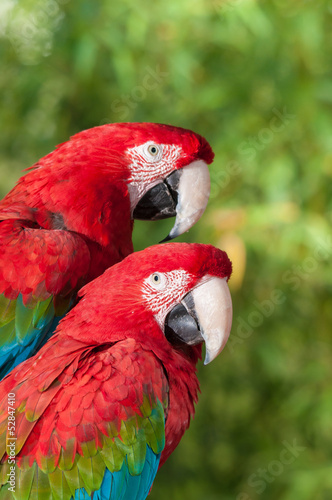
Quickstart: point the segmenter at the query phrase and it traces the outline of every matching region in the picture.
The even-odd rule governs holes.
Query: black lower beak
[[[176,171],[171,174],[162,182],[151,188],[138,202],[133,212],[133,218],[139,220],[159,220],[176,216],[176,208],[178,200],[178,195],[176,190],[179,184],[179,179],[180,175],[178,171]]]
[[[195,345],[203,342],[203,338],[200,329],[193,307],[192,307],[190,294],[185,299],[185,307],[182,303],[177,305],[167,314],[165,325],[165,335],[168,341],[174,345],[184,343],[188,345]]]

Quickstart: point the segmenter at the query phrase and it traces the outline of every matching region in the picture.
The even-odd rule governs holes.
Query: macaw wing
[[[153,354],[145,351],[131,339],[93,349],[77,341],[69,340],[58,342],[56,333],[35,357],[28,360],[4,379],[0,386],[0,432],[1,482],[0,499],[41,500],[89,499],[100,500],[144,500],[148,494],[157,471],[161,453],[165,444],[165,413],[168,401],[168,383],[162,367]],[[8,392],[15,401],[16,441],[11,440],[7,408]],[[16,460],[15,464],[16,494],[10,490],[10,449],[7,444],[15,442]]]
[[[36,228],[34,224],[26,221],[16,220],[1,220],[0,225],[0,379],[22,361],[34,354],[46,340],[48,334],[54,331],[59,320],[69,309],[75,293],[81,284],[81,278],[88,272],[90,261],[90,254],[86,243],[79,235],[63,230],[48,230]]]

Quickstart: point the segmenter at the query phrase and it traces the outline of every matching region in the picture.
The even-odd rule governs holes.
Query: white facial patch
[[[129,168],[131,172],[128,182],[128,187],[130,198],[132,211],[144,194],[150,189],[174,170],[176,161],[183,153],[181,147],[168,144],[159,144],[152,141],[149,141],[141,145],[136,146],[127,150],[127,154],[130,160]]]
[[[186,286],[192,281],[193,276],[184,270],[180,269],[164,273],[154,273],[144,280],[142,288],[142,296],[149,309],[154,313],[156,320],[163,332],[164,328],[165,318],[172,307],[179,302],[188,291]],[[160,276],[160,285],[156,283],[156,275]]]

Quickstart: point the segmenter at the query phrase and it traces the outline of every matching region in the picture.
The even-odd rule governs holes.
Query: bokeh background
[[[331,189],[332,163],[332,1],[316,0],[161,0],[157,2],[126,0],[119,2],[83,0],[0,0],[0,124],[0,195],[5,195],[25,169],[77,131],[108,122],[129,121],[157,121],[190,128],[206,136],[217,155],[211,168],[212,190],[208,209],[198,224],[180,240],[211,243],[227,250],[234,264],[234,274],[230,283],[234,304],[234,325],[228,346],[213,364],[199,368],[202,392],[195,419],[175,453],[158,474],[150,498],[154,500],[261,500],[332,499],[331,417],[332,413],[331,367],[332,281]],[[172,225],[172,221],[135,224],[134,243],[137,250],[162,240]]]

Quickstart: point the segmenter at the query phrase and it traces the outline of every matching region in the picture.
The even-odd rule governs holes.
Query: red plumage
[[[108,267],[121,260],[133,251],[131,238],[133,223],[130,212],[130,201],[128,193],[128,183],[131,175],[130,160],[126,153],[128,149],[149,140],[181,146],[183,153],[174,163],[170,171],[181,168],[199,157],[210,164],[213,158],[212,150],[204,138],[188,130],[170,126],[148,123],[124,123],[105,125],[78,133],[68,141],[59,145],[55,150],[37,162],[0,203],[0,219],[8,222],[0,226],[0,270],[0,293],[4,292],[6,297],[11,298],[21,292],[26,299],[31,294],[44,297],[45,290],[50,294],[57,294],[68,284],[69,288],[77,288],[77,282],[87,282],[99,275]],[[24,277],[28,274],[32,281],[27,285]]]
[[[0,377],[7,373],[22,360],[34,354],[54,330],[56,321],[75,303],[77,291],[84,285],[103,273],[107,268],[120,261],[133,251],[132,236],[134,212],[143,197],[160,184],[166,192],[161,209],[144,201],[137,217],[150,219],[173,216],[177,204],[176,197],[168,184],[163,182],[175,171],[199,163],[206,169],[213,158],[213,152],[205,139],[192,131],[165,125],[146,123],[126,123],[100,126],[77,134],[37,162],[0,203]],[[160,155],[157,159],[146,151],[150,143],[156,144]],[[192,214],[200,213],[194,206]],[[178,178],[175,184],[180,186]]]
[[[169,342],[155,320],[155,311],[144,300],[142,293],[144,280],[153,272],[166,273],[174,268],[184,271],[189,278],[184,288],[180,290],[182,296],[195,287],[204,276],[229,277],[231,273],[231,264],[225,252],[208,245],[182,244],[159,245],[131,255],[122,262],[107,270],[102,276],[85,286],[80,293],[82,299],[62,320],[55,334],[36,356],[26,361],[5,378],[0,386],[0,400],[4,400],[8,392],[15,392],[18,405],[24,402],[29,421],[20,413],[18,422],[17,433],[19,437],[17,451],[36,459],[40,467],[46,457],[52,456],[56,464],[60,460],[61,448],[67,449],[70,438],[73,448],[73,454],[81,452],[81,445],[92,440],[97,448],[102,446],[104,436],[109,435],[109,421],[119,433],[121,422],[140,413],[139,407],[142,403],[142,386],[147,394],[153,394],[163,401],[168,398],[165,430],[166,442],[161,459],[161,465],[177,446],[194,413],[194,405],[197,401],[199,385],[196,375],[196,364],[201,355],[201,345],[177,348]],[[2,414],[2,426],[6,426],[6,414]]]

